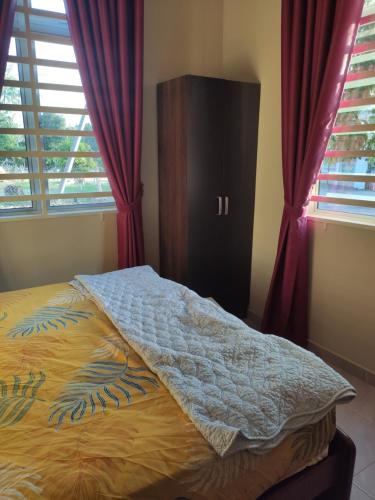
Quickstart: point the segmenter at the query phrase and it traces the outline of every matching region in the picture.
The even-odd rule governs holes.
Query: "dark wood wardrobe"
[[[158,84],[159,211],[160,221],[160,270],[162,276],[184,284],[204,297],[212,297],[226,310],[240,317],[246,317],[249,300],[256,161],[260,85],[256,83],[246,83],[206,77],[188,75]]]

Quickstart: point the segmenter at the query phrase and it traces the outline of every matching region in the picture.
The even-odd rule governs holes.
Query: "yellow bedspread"
[[[0,498],[94,499],[103,498],[170,500],[182,497],[186,499],[252,499],[286,476],[302,468],[324,450],[335,431],[334,412],[315,425],[307,427],[293,434],[267,455],[255,456],[246,451],[223,459],[219,458],[188,419],[162,384],[120,336],[106,316],[68,284],[59,284],[0,294]]]

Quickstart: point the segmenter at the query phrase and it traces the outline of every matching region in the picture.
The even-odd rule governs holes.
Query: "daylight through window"
[[[45,215],[61,212],[114,207],[114,202],[87,111],[80,77],[70,37],[62,0],[18,0],[4,83],[0,101],[0,216]]]
[[[320,172],[312,201],[317,213],[330,212],[337,217],[341,213],[354,214],[355,219],[367,219],[372,221],[375,216],[375,0],[365,0],[365,2],[342,98],[334,127]]]

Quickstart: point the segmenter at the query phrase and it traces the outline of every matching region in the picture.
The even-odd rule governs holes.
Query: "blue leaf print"
[[[7,384],[4,380],[0,380],[1,393],[0,394],[0,428],[3,427],[13,425],[20,421],[30,409],[37,398],[38,391],[46,379],[44,372],[40,372],[36,375],[32,372],[30,372],[27,382],[23,382],[19,376],[13,374],[13,386]]]
[[[42,332],[46,332],[52,328],[56,330],[63,328],[65,329],[69,324],[78,324],[81,320],[89,318],[92,314],[91,312],[75,310],[68,307],[54,307],[48,306],[39,309],[30,316],[24,319],[8,332],[7,336],[14,338],[18,336],[26,336],[34,334],[39,334]]]
[[[136,368],[130,367],[127,358],[125,362],[105,361],[96,361],[88,364],[78,372],[74,380],[68,384],[65,390],[51,407],[49,422],[55,422],[57,428],[63,423],[65,416],[69,416],[72,423],[80,421],[88,411],[92,417],[98,408],[104,413],[109,406],[119,408],[123,398],[130,405],[132,398],[132,393],[136,392],[146,395],[147,391],[144,385],[148,384],[154,387],[158,387],[159,383],[154,377],[146,375],[139,375],[140,371],[148,373],[148,368]]]

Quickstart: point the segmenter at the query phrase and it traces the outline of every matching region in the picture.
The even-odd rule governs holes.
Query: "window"
[[[330,215],[336,218],[345,217],[356,221],[368,222],[373,224],[375,219],[375,0],[365,0],[364,6],[341,102],[331,136],[312,199],[312,210],[314,215]]]
[[[3,89],[0,100],[0,217],[21,216],[25,215],[46,216],[56,213],[114,207],[114,202],[87,111],[80,76],[68,30],[63,0],[18,0]]]

